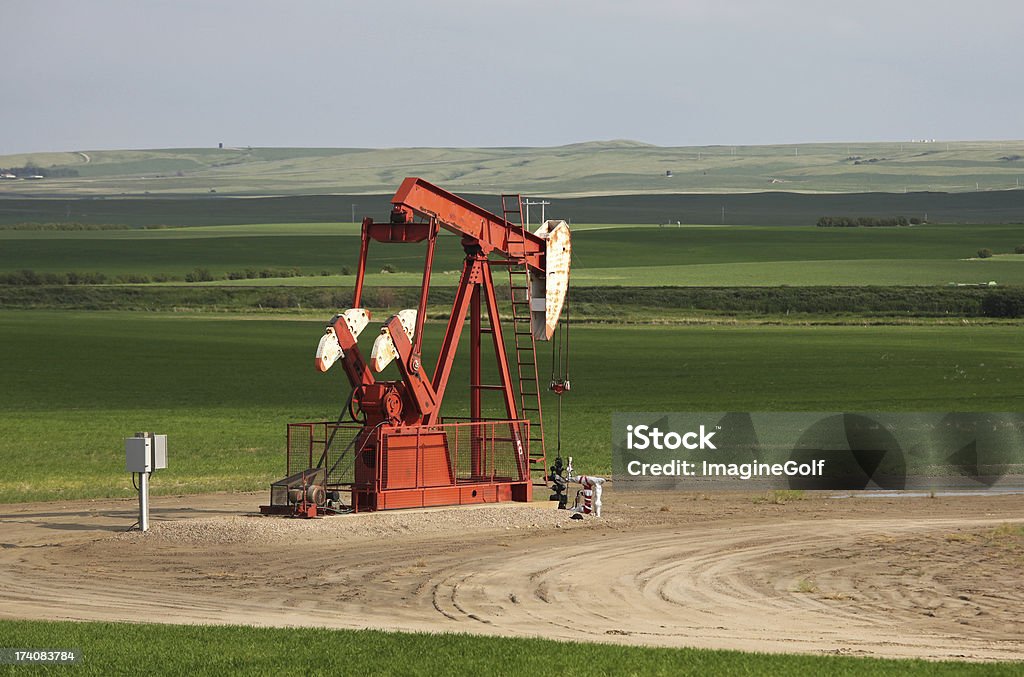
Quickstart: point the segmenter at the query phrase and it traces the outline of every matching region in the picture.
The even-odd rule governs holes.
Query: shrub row
[[[902,216],[889,218],[867,217],[827,216],[821,216],[815,224],[819,227],[901,227],[911,225],[919,225],[924,222],[916,217],[908,219]]]
[[[774,315],[792,313],[821,314],[873,314],[940,317],[945,316],[983,316],[981,299],[993,290],[977,288],[923,287],[716,287],[656,288],[595,287],[573,290],[573,302],[603,303],[613,308],[628,306]],[[1024,295],[1024,288],[1006,288],[1006,293]]]
[[[140,284],[184,281],[189,283],[214,281],[218,278],[207,269],[197,268],[185,274],[184,278],[167,274],[146,275],[135,273],[125,273],[111,276],[101,272],[37,272],[30,269],[26,269],[0,274],[0,284],[16,286],[130,284]],[[265,279],[297,277],[303,275],[299,268],[281,269],[266,269],[251,269],[230,272],[219,279]],[[330,275],[330,271],[322,271],[321,275]],[[347,274],[346,269],[342,269],[342,274]]]
[[[630,310],[646,308],[679,309],[730,314],[784,315],[790,313],[826,315],[879,315],[929,317],[1024,317],[1024,288],[872,287],[662,288],[591,287],[572,290],[571,306],[577,315],[582,308],[592,318],[607,313],[610,319]],[[331,312],[352,306],[352,290],[309,287],[228,287],[210,286],[127,287],[37,286],[0,286],[0,305],[7,307],[40,308],[152,310],[181,308],[250,310],[260,308],[288,308],[321,309]],[[418,303],[419,289],[414,287],[377,287],[364,290],[363,305],[373,308],[412,308]],[[453,301],[455,288],[435,287],[431,292],[431,306],[446,306]]]
[[[302,275],[300,268],[278,269],[272,269],[266,268],[257,270],[257,269],[248,268],[242,271],[231,271],[226,274],[225,278],[231,280],[281,278],[298,277]],[[209,281],[215,279],[204,269],[195,269],[197,273],[201,272],[204,276],[203,279],[198,281]],[[196,281],[198,280],[189,280],[186,275],[186,281]]]
[[[21,222],[23,223],[4,224],[0,224],[0,230],[31,231],[93,231],[116,230],[126,230],[132,227],[127,224],[96,224],[73,222],[57,222],[43,223]]]
[[[162,282],[169,282],[174,280],[170,275],[160,275],[148,276],[139,274],[129,273],[113,276],[109,276],[100,272],[69,272],[65,273],[39,272],[27,269],[6,273],[0,273],[0,284],[18,286],[91,285]]]
[[[989,248],[982,248],[977,251],[977,258],[991,258],[994,254],[993,250]],[[1014,248],[1014,254],[1024,254],[1024,245],[1019,245]]]

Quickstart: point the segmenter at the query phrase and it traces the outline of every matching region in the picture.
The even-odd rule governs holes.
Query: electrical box
[[[126,471],[134,473],[143,472],[147,473],[152,471],[152,440],[148,438],[140,437],[125,439],[126,463]]]
[[[153,443],[153,470],[167,469],[167,434],[159,434],[152,437]]]
[[[134,473],[149,473],[159,469],[165,469],[167,465],[167,435],[155,435],[151,433],[140,433],[133,437],[125,439],[126,471]]]

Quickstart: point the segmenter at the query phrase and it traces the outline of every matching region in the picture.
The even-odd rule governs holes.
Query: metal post
[[[545,222],[546,215],[545,212],[545,206],[552,204],[548,201],[542,200],[536,201],[532,201],[527,198],[523,202],[526,208],[525,222],[525,226],[529,226],[529,207],[532,206],[540,205],[542,210],[541,219],[541,225]]]
[[[472,292],[470,306],[470,417],[472,421],[479,421],[482,417],[481,390],[482,379],[481,358],[481,304],[480,285],[475,285]]]
[[[481,357],[481,285],[474,285],[471,298],[470,311],[470,418],[476,425],[471,425],[470,429],[471,445],[471,474],[474,479],[480,479],[483,475],[483,468],[481,452],[482,446],[481,428],[478,422],[482,419],[481,384],[482,380]]]
[[[144,532],[148,531],[149,527],[149,473],[142,471],[139,475],[139,529]]]
[[[353,299],[353,307],[358,308],[362,308],[362,292],[367,260],[367,254],[370,240],[369,231],[369,227],[372,223],[372,219],[366,218],[362,221],[361,234],[361,238],[360,255]]]

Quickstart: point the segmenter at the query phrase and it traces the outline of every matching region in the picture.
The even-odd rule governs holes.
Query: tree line
[[[926,222],[919,218],[913,217],[909,219],[903,216],[884,218],[875,217],[823,216],[816,221],[817,227],[903,227],[911,225],[920,225]]]
[[[59,178],[78,177],[79,173],[76,169],[64,167],[41,168],[27,163],[26,166],[5,168],[0,168],[0,174],[10,174],[20,178],[25,178],[33,176],[41,176],[47,178]]]

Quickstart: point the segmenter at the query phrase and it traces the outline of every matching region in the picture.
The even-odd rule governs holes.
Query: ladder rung
[[[540,409],[539,408],[527,407],[522,407],[522,410],[525,411],[540,411]]]
[[[471,389],[486,390],[502,390],[505,388],[501,385],[481,384],[476,385],[471,385],[470,387]]]

